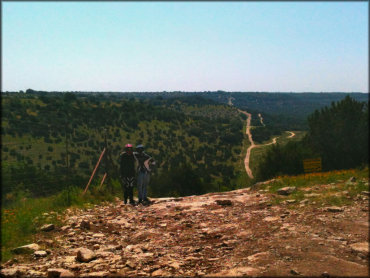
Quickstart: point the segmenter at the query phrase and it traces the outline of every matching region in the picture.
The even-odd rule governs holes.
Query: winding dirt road
[[[252,135],[250,130],[251,126],[251,121],[252,115],[249,113],[245,111],[238,109],[239,112],[245,114],[247,117],[246,133],[251,144],[248,148],[247,151],[244,161],[245,168],[248,175],[252,180],[254,177],[249,165],[250,161],[251,150],[256,147],[268,146],[269,145],[276,144],[277,140],[278,137],[274,137],[271,142],[266,144],[256,145],[253,140]],[[295,133],[288,131],[292,134],[286,138],[291,138],[295,136]]]
[[[254,177],[252,171],[249,166],[249,165],[251,150],[256,146],[253,141],[251,131],[250,133],[251,119],[252,118],[251,114],[245,111],[238,109],[239,112],[245,114],[247,117],[246,133],[251,144],[248,148],[247,151],[244,161],[245,168],[248,175],[252,180]]]

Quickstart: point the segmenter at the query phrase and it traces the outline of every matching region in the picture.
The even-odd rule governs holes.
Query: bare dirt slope
[[[85,210],[67,210],[63,216],[64,222],[61,226],[47,232],[40,232],[37,238],[40,250],[36,253],[27,255],[19,255],[16,261],[12,260],[3,265],[1,272],[4,276],[18,275],[59,277],[64,275],[89,276],[206,276],[320,276],[365,276],[369,275],[368,266],[368,228],[368,197],[358,196],[354,199],[352,205],[329,211],[327,207],[317,207],[309,203],[270,205],[275,196],[262,190],[241,189],[235,191],[177,198],[165,198],[153,199],[154,203],[148,207],[124,205],[120,200]],[[316,190],[316,194],[320,194],[320,188]]]

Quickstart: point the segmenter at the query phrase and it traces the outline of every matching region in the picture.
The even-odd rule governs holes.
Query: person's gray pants
[[[138,174],[137,182],[138,188],[138,195],[139,201],[144,201],[146,198],[147,200],[147,187],[149,183],[150,178],[150,174],[147,172],[141,172],[141,170]]]

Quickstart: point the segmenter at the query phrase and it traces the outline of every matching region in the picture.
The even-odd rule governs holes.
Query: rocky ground
[[[354,200],[352,205],[343,207],[320,207],[304,202],[293,205],[288,202],[277,205],[270,205],[274,195],[263,190],[240,189],[235,191],[177,198],[155,198],[150,206],[135,206],[125,205],[119,200],[85,210],[67,210],[63,216],[64,222],[61,227],[44,226],[40,232],[38,241],[32,245],[13,250],[21,254],[1,266],[1,276],[39,276],[58,277],[77,276],[81,277],[98,276],[269,276],[368,276],[369,250],[369,208],[368,197],[360,196]]]

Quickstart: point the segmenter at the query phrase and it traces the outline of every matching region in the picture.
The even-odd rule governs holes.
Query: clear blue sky
[[[2,91],[18,91],[30,88],[38,90],[53,91],[203,91],[223,90],[227,91],[312,92],[368,92],[368,2],[169,2],[2,2]]]

